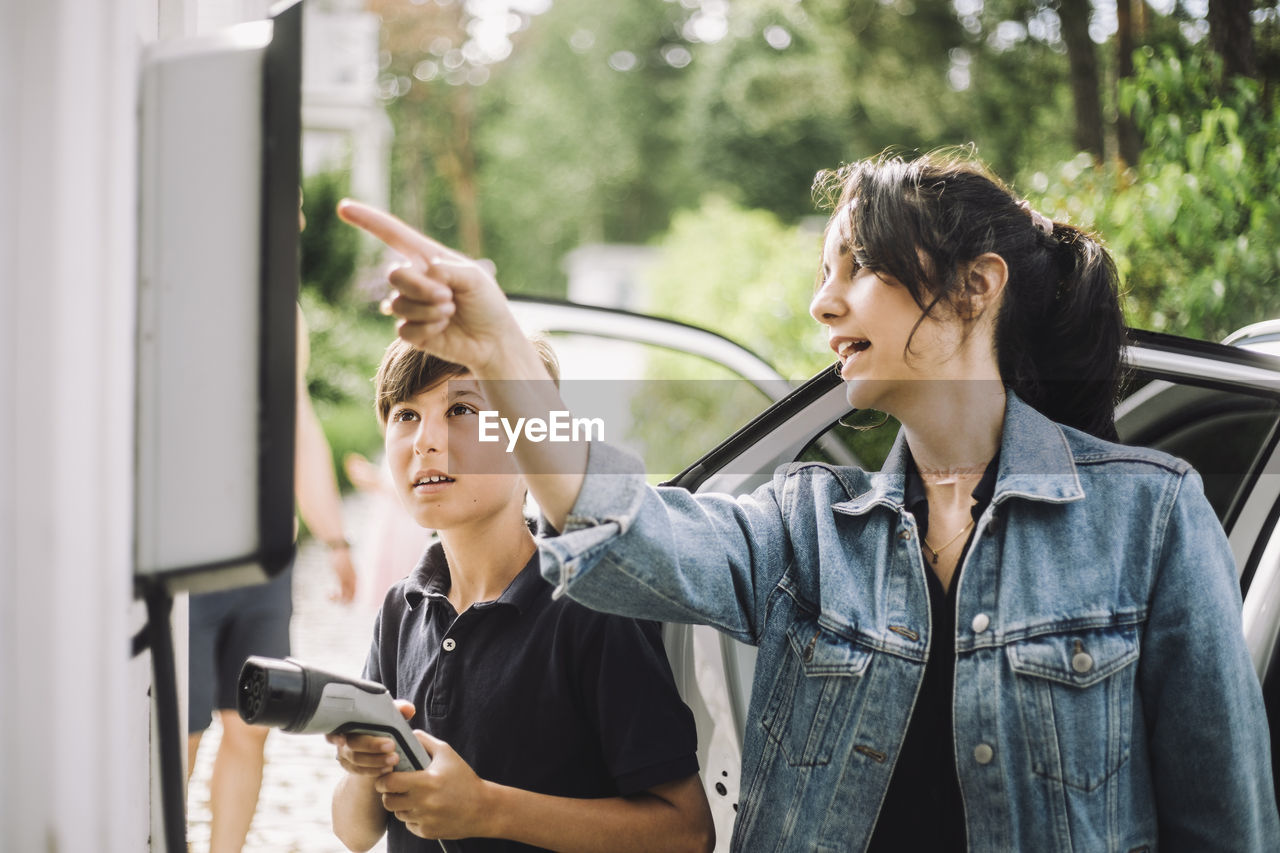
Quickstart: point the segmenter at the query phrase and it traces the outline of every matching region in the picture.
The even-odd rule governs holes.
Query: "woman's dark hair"
[[[995,323],[995,348],[1002,381],[1020,397],[1049,418],[1109,440],[1116,440],[1114,410],[1123,371],[1122,359],[1125,331],[1114,261],[1096,239],[1071,225],[1049,221],[1033,211],[970,154],[940,150],[912,160],[887,155],[818,174],[814,192],[828,201],[838,192],[834,216],[848,216],[854,257],[860,265],[899,280],[922,310],[920,323],[940,305],[970,317],[963,271],[967,263],[990,251],[1002,257],[1008,268],[1008,279]]]

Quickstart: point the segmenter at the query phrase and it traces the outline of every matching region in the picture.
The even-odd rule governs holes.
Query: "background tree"
[[[1093,9],[1089,0],[1060,0],[1059,10],[1062,36],[1069,60],[1072,94],[1075,107],[1075,139],[1077,148],[1091,153],[1100,161],[1105,153],[1097,50],[1088,30]]]
[[[1119,258],[1136,322],[1213,336],[1241,322],[1278,313],[1273,229],[1275,172],[1274,83],[1280,63],[1280,15],[1275,4],[1213,3],[1212,14],[1181,0],[951,0],[942,4],[903,0],[520,0],[370,0],[384,17],[383,91],[396,124],[394,202],[397,211],[449,242],[494,260],[508,289],[561,294],[566,283],[560,261],[570,249],[591,242],[654,243],[682,262],[663,265],[683,287],[657,287],[657,309],[706,324],[743,341],[755,337],[748,313],[718,308],[691,318],[681,312],[748,253],[735,240],[713,238],[691,267],[688,243],[671,238],[683,213],[732,230],[735,212],[770,211],[781,235],[817,213],[808,191],[814,172],[892,148],[909,152],[965,143],[1050,213],[1101,229]],[[1219,61],[1246,38],[1253,38],[1257,79],[1235,74]],[[495,25],[508,36],[504,50],[482,50]],[[801,298],[781,328],[807,324]]]
[[[1117,83],[1121,87],[1134,76],[1133,54],[1139,39],[1143,37],[1146,29],[1146,0],[1116,0],[1117,26],[1115,41],[1115,59]],[[1122,162],[1127,165],[1137,164],[1140,155],[1141,141],[1130,110],[1117,109],[1116,130],[1118,153]]]
[[[535,20],[512,57],[494,70],[493,79],[483,88],[485,120],[476,141],[482,160],[481,191],[486,201],[483,217],[489,238],[489,255],[498,266],[504,286],[516,292],[563,293],[565,281],[560,265],[565,254],[579,244],[605,242],[644,243],[665,230],[673,210],[697,202],[697,185],[685,159],[678,118],[683,66],[690,60],[681,29],[689,11],[677,4],[654,0],[621,0],[603,4],[591,0],[560,0]]]
[[[1255,62],[1252,15],[1254,4],[1253,0],[1208,0],[1209,37],[1214,49],[1222,59],[1225,72],[1229,75],[1255,77],[1257,73]]]

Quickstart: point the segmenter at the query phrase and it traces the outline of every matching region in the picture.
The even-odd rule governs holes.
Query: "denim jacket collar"
[[[1024,402],[1013,391],[1006,391],[1006,407],[1001,442],[999,470],[992,506],[1012,497],[1056,503],[1066,503],[1082,499],[1084,494],[1072,455],[1062,428]],[[900,431],[880,471],[871,476],[871,489],[849,500],[832,504],[835,510],[850,515],[864,515],[872,506],[881,505],[899,512],[903,509],[908,454],[905,433]]]

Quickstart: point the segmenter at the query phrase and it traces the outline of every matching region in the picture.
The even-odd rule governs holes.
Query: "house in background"
[[[567,277],[569,299],[585,304],[640,311],[649,309],[643,281],[644,271],[657,260],[658,250],[653,247],[629,244],[584,244],[565,254],[562,265]]]
[[[302,129],[302,167],[304,175],[336,170],[350,172],[349,195],[384,209],[389,204],[388,185],[392,126],[377,96],[380,23],[377,16],[364,10],[364,0],[308,0],[304,17]]]

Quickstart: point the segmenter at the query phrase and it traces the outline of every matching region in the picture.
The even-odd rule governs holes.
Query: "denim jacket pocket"
[[[1034,774],[1090,792],[1107,780],[1130,756],[1136,667],[1132,666],[1139,656],[1138,628],[1131,625],[1096,629],[1088,629],[1038,636],[1009,644],[1005,652],[1014,671],[1019,708]]]
[[[840,739],[841,720],[831,721],[833,711],[846,716],[852,709],[854,694],[871,659],[871,650],[820,626],[816,620],[808,617],[796,620],[787,630],[787,642],[761,717],[761,724],[769,738],[777,743],[790,766],[825,765],[830,761],[834,743]]]

